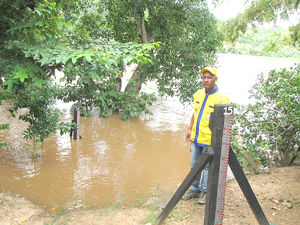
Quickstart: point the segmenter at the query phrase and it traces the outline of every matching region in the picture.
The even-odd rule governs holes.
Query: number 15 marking
[[[233,114],[233,106],[228,106],[224,108],[224,115],[228,115]]]

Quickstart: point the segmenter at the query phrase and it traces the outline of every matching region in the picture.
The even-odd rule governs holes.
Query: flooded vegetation
[[[69,133],[62,136],[58,133],[46,139],[43,145],[44,152],[42,157],[32,158],[30,154],[31,142],[24,139],[22,134],[27,125],[16,118],[9,117],[9,105],[4,102],[0,108],[1,113],[0,122],[10,124],[10,130],[1,131],[0,139],[9,145],[1,147],[0,156],[1,170],[0,181],[0,189],[22,196],[36,204],[49,208],[61,206],[72,207],[79,205],[94,207],[102,206],[114,202],[131,205],[136,205],[140,202],[147,202],[160,186],[166,189],[174,190],[183,180],[190,170],[189,159],[189,143],[185,142],[184,136],[192,114],[191,106],[184,107],[177,98],[165,98],[158,96],[158,101],[151,106],[153,116],[143,115],[139,118],[130,120],[126,122],[121,120],[119,115],[114,115],[106,119],[99,117],[96,112],[90,117],[81,117],[80,126],[80,134],[83,138],[75,141],[71,139]],[[255,80],[257,74],[270,68],[294,65],[293,62],[265,59],[249,56],[221,55],[219,59],[221,67],[218,71],[220,89],[227,93],[232,101],[242,103],[247,103],[247,91]],[[73,118],[71,104],[57,102],[58,108],[67,110],[60,119],[65,122],[70,122]],[[153,86],[146,86],[142,91],[153,91]],[[18,114],[26,113],[26,109],[21,109]],[[235,62],[240,59],[240,63]]]

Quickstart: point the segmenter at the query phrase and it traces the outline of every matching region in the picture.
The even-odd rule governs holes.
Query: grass
[[[155,197],[159,194],[155,192],[151,192],[151,194],[154,198]]]
[[[36,205],[32,205],[34,206],[31,208],[35,209],[39,209],[40,207]]]
[[[284,198],[280,195],[279,194],[279,199],[278,200],[282,202],[284,202]]]
[[[136,206],[142,209],[141,216],[137,221],[133,215],[132,218],[141,224],[155,224],[158,217],[162,211],[161,201],[167,201],[166,199],[170,197],[167,193],[171,192],[162,188],[160,183],[158,182],[155,188],[148,194],[154,198],[159,201],[159,203],[145,204],[141,195],[136,199],[138,205],[130,207],[123,207],[125,209],[128,209],[122,213],[130,213],[132,208],[136,208]],[[167,224],[172,221],[179,221],[187,219],[187,220],[192,221],[191,215],[196,212],[197,213],[201,212],[200,208],[194,206],[190,208],[180,205],[176,205],[163,224]],[[56,212],[52,222],[54,224],[67,224],[72,218],[71,210],[64,209],[60,206],[54,211]],[[92,211],[97,210],[96,215],[100,217],[109,214],[107,219],[115,220],[111,217],[111,212],[119,210],[122,206],[120,203],[113,202],[103,207],[93,208]],[[85,208],[78,212],[77,211],[77,215],[85,214]],[[75,205],[79,205],[78,200],[72,203]],[[51,223],[47,224],[51,225]]]
[[[99,216],[102,216],[109,213],[111,211],[116,210],[121,208],[121,204],[119,203],[113,203],[109,205],[108,205],[100,210],[100,212]]]
[[[160,207],[158,206],[154,206],[156,207],[151,207],[149,208],[149,212],[146,216],[145,218],[140,221],[139,222],[143,224],[152,223],[150,224],[155,224],[157,218],[160,214]]]
[[[143,204],[143,200],[141,199],[137,199],[138,206],[141,207]]]

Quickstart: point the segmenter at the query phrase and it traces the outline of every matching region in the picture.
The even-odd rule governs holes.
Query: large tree
[[[63,71],[83,65],[90,69],[88,74],[95,80],[108,81],[110,73],[114,74],[112,69],[118,65],[125,65],[132,62],[141,63],[150,60],[146,52],[153,48],[153,44],[124,43],[112,42],[100,39],[92,39],[83,31],[75,36],[69,35],[74,31],[78,31],[76,25],[72,24],[65,18],[61,7],[68,3],[72,3],[76,1],[42,1],[32,1],[14,0],[10,1],[0,0],[0,13],[1,17],[0,36],[0,84],[2,87],[0,94],[0,100],[9,100],[13,105],[11,111],[13,115],[20,108],[28,107],[29,113],[24,115],[20,115],[19,119],[30,123],[28,130],[24,132],[24,137],[29,138],[34,140],[34,147],[37,142],[42,142],[45,138],[59,129],[63,132],[67,132],[71,125],[62,123],[59,118],[59,112],[52,107],[56,99],[68,95],[68,91],[61,90],[55,91],[51,91],[57,89],[54,85],[55,71],[59,69]],[[30,92],[40,93],[41,97],[34,97]],[[72,74],[72,79],[76,80],[80,74]],[[95,73],[93,66],[97,66],[97,69],[102,73]],[[59,86],[58,89],[66,89]],[[66,74],[67,79],[71,77]],[[65,3],[60,5],[57,3]]]
[[[136,68],[126,87],[121,87],[124,78],[123,72],[127,63],[115,63],[110,67],[108,72],[97,70],[102,67],[94,61],[89,64],[77,64],[65,69],[66,81],[71,90],[64,101],[75,101],[88,115],[91,108],[96,107],[101,110],[101,115],[106,117],[113,111],[122,113],[122,119],[138,117],[142,111],[150,113],[146,107],[156,100],[154,94],[140,93],[142,84],[150,80],[156,80],[160,93],[172,96],[180,96],[182,103],[191,99],[193,94],[201,85],[199,77],[199,71],[203,66],[216,65],[217,58],[216,51],[222,42],[222,36],[217,27],[217,21],[209,11],[205,2],[199,1],[120,1],[104,1],[87,1],[83,4],[79,1],[68,5],[64,8],[65,18],[73,23],[72,32],[68,34],[72,39],[87,43],[89,39],[95,40],[108,41],[114,40],[125,44],[135,42],[145,45],[158,42],[161,46],[147,52],[149,59],[153,59],[151,64],[138,63]],[[126,60],[141,62],[138,56],[131,55]],[[74,77],[76,73],[81,75],[74,85]],[[102,74],[96,82],[93,73]]]
[[[134,89],[138,94],[142,84],[149,80],[156,80],[159,92],[170,96],[179,96],[182,102],[191,100],[193,93],[201,86],[199,76],[199,70],[205,66],[210,65],[216,65],[217,59],[216,50],[221,46],[223,38],[222,34],[217,30],[217,20],[209,11],[205,1],[189,0],[178,1],[174,0],[106,0],[102,10],[106,12],[107,26],[112,29],[107,37],[122,42],[134,41],[142,43],[159,42],[161,47],[156,51],[152,51],[153,64],[141,65],[137,66],[131,78],[132,82],[125,88],[125,93]]]

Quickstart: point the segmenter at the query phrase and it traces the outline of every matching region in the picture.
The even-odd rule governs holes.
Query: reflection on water
[[[50,137],[44,142],[44,156],[37,159],[32,159],[26,149],[30,148],[30,143],[21,139],[25,124],[14,118],[8,118],[8,123],[12,124],[10,130],[1,132],[0,139],[9,145],[1,149],[0,156],[2,171],[0,178],[1,188],[21,195],[39,205],[44,205],[49,208],[56,206],[63,205],[71,207],[75,202],[93,207],[102,206],[111,202],[120,202],[124,204],[137,204],[137,199],[147,200],[158,184],[167,189],[174,189],[184,178],[190,169],[189,162],[189,144],[184,141],[184,135],[191,112],[191,108],[178,107],[178,100],[172,99],[168,100],[160,99],[152,106],[154,117],[145,116],[125,122],[121,120],[118,114],[105,119],[94,116],[89,118],[81,116],[80,132],[83,139],[77,140],[71,140],[69,134],[61,136],[57,134]],[[9,114],[5,111],[9,106],[4,104],[1,108],[3,113],[1,118],[7,118]],[[67,111],[61,118],[65,121],[71,121],[72,115]],[[63,102],[58,105],[64,107]]]
[[[49,208],[62,205],[70,207],[77,203],[92,207],[102,206],[112,202],[119,202],[123,204],[137,204],[137,199],[142,199],[145,203],[158,186],[167,189],[174,189],[178,183],[181,183],[189,171],[189,143],[184,141],[184,135],[189,124],[192,113],[192,107],[183,107],[176,98],[165,99],[158,96],[158,100],[150,108],[154,116],[144,115],[137,119],[133,119],[126,122],[122,121],[119,115],[114,115],[107,119],[99,118],[96,114],[89,118],[81,117],[80,132],[83,139],[73,141],[68,134],[61,136],[57,134],[46,139],[44,143],[44,156],[33,160],[25,149],[30,149],[31,143],[23,139],[22,133],[25,129],[26,124],[14,118],[9,117],[7,110],[10,106],[5,104],[0,107],[0,123],[10,123],[10,130],[0,132],[0,140],[9,144],[0,149],[1,172],[0,177],[0,190],[5,190],[25,197],[35,203]],[[246,88],[250,88],[257,74],[264,70],[264,63],[259,63],[256,57],[226,55],[220,55],[219,82],[219,87],[228,94],[232,101],[245,102],[248,95]],[[71,122],[73,116],[70,112],[70,104],[58,102],[59,108],[68,110],[61,117],[63,121]],[[153,91],[153,84],[144,87],[144,91]],[[276,67],[281,62],[292,66],[292,62],[276,61]],[[273,68],[274,60],[268,66]],[[19,113],[24,113],[27,109],[22,109]],[[250,59],[257,60],[251,64]],[[238,64],[237,59],[242,60]]]

